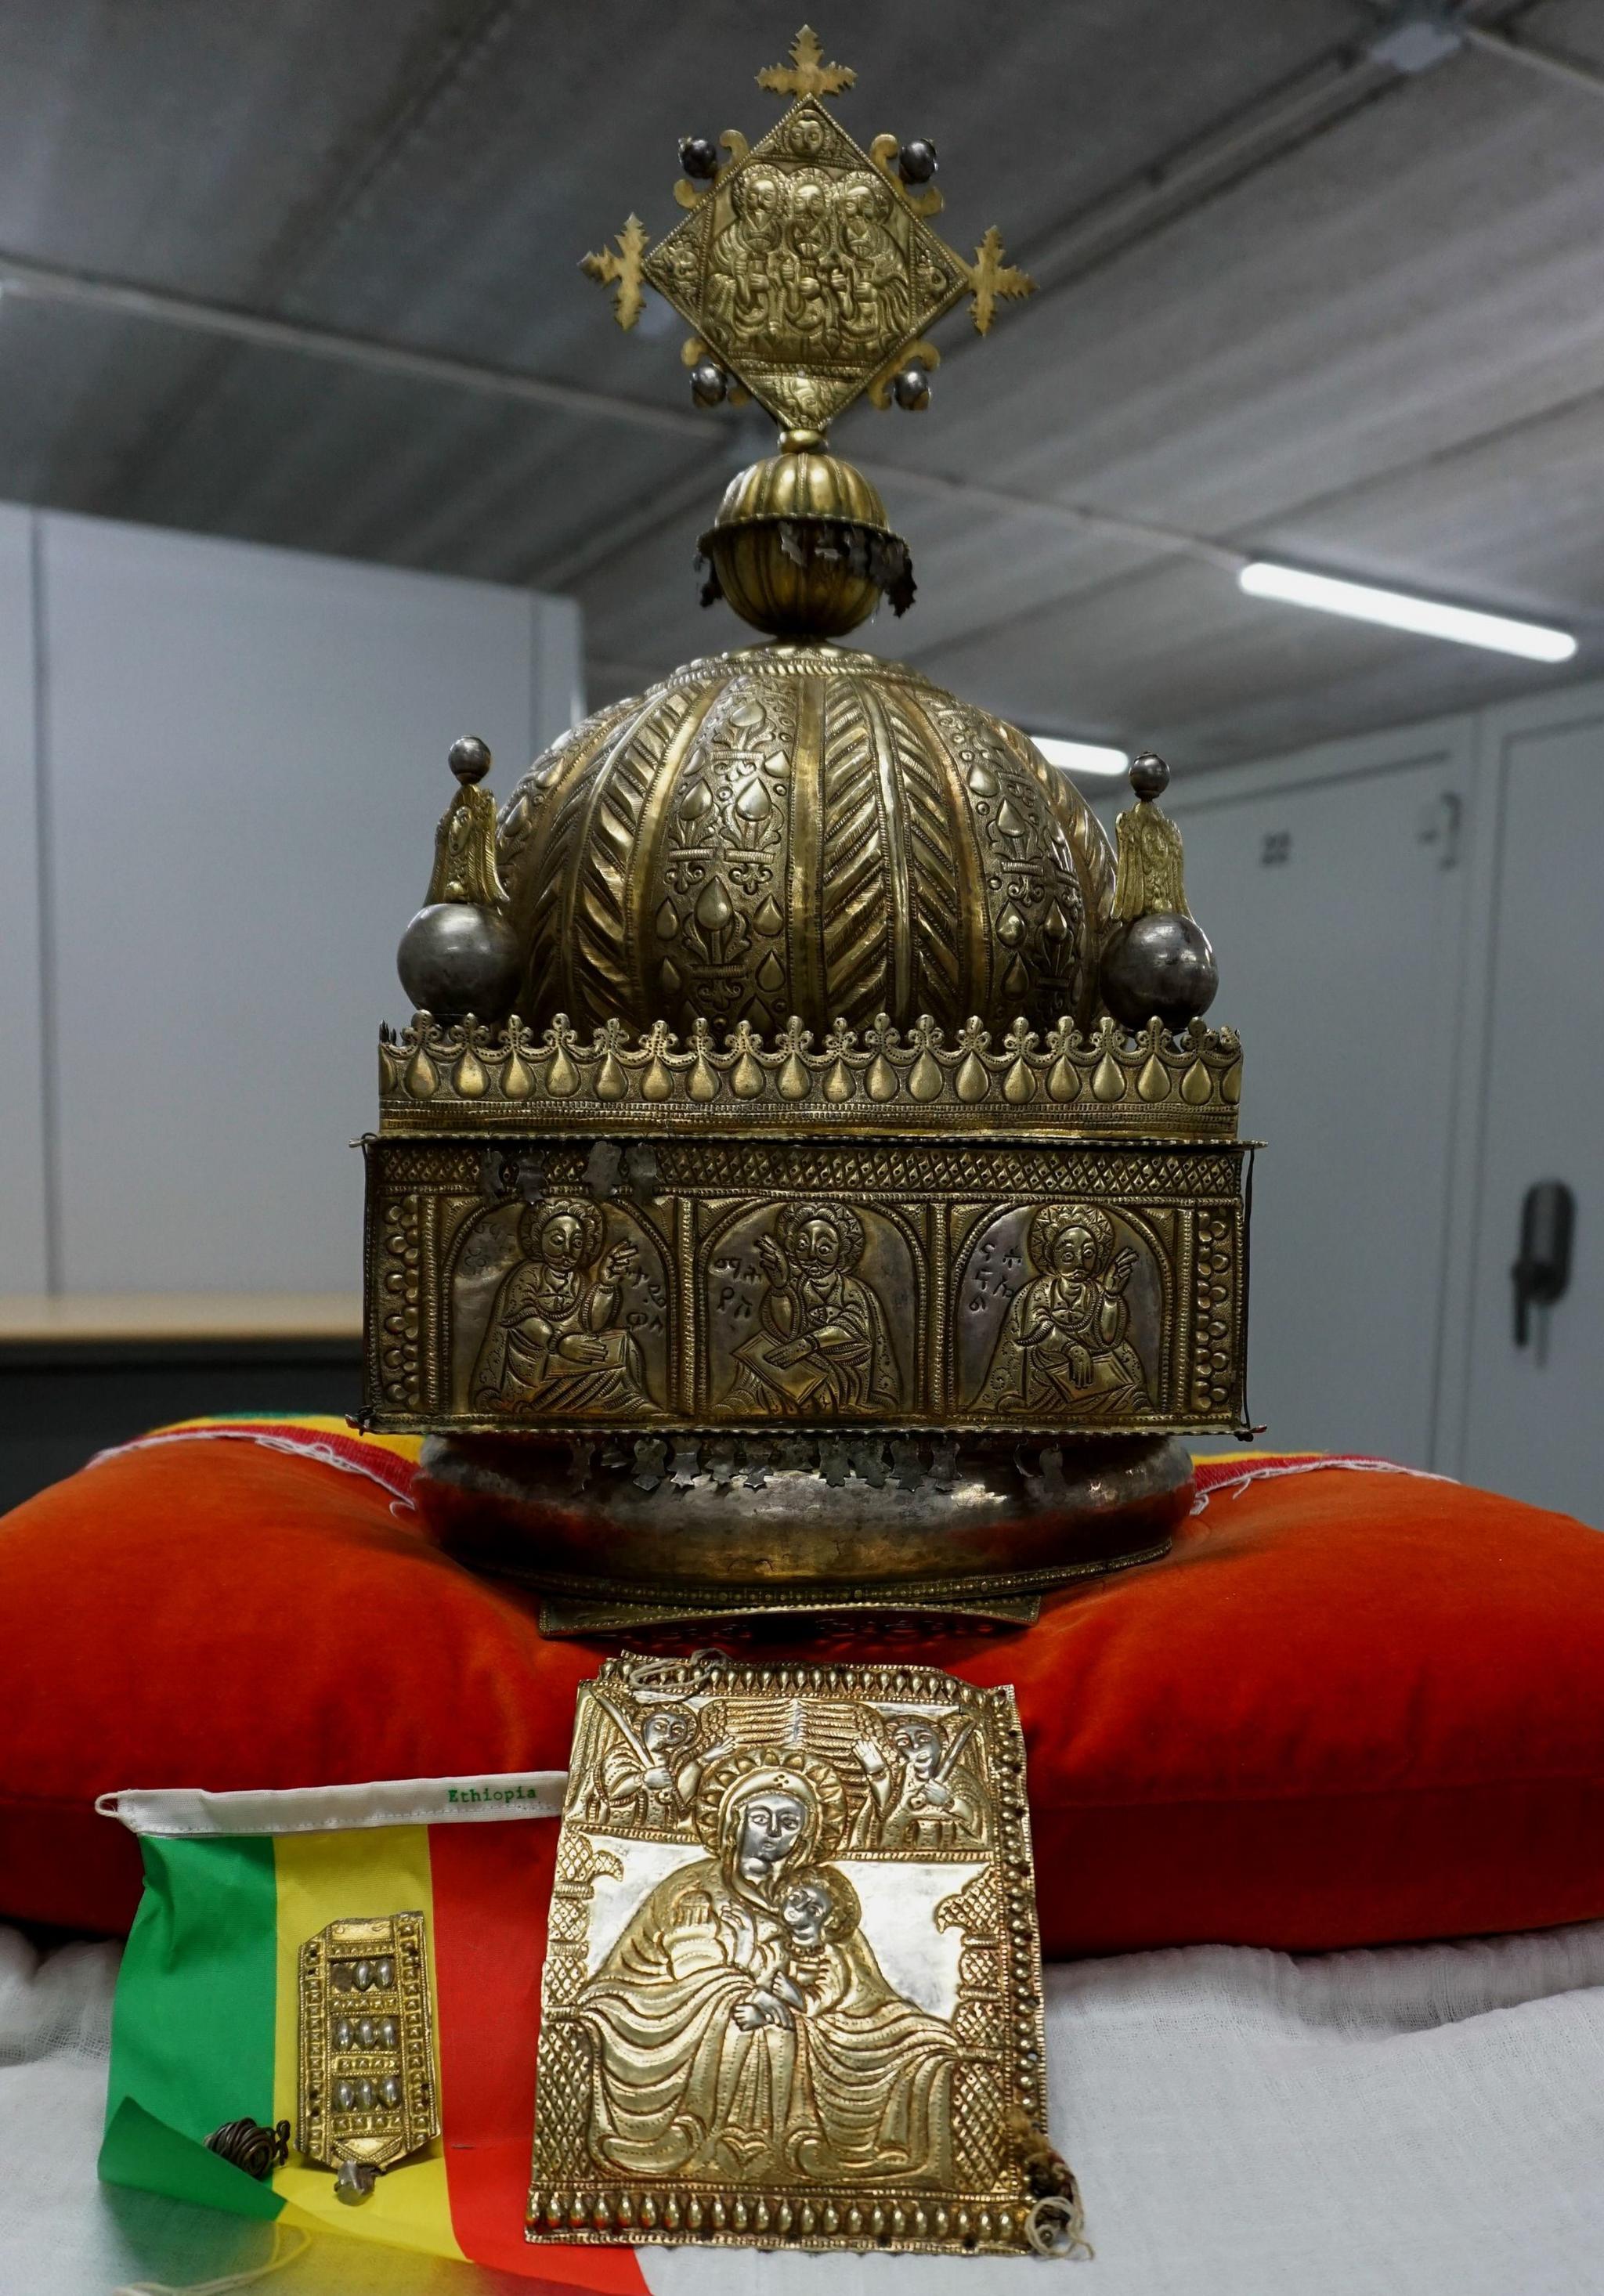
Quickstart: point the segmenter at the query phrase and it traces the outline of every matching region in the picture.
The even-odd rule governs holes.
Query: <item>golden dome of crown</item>
[[[541,1585],[629,1606],[638,1583],[685,1585],[716,1610],[789,1602],[787,1577],[873,1608],[886,1586],[1024,1603],[1088,1565],[1062,1543],[1069,1436],[1141,1438],[1125,1489],[1147,1539],[1152,1505],[1183,1505],[1189,1463],[1160,1439],[1179,1429],[1245,1430],[1246,1238],[1238,1039],[1202,1021],[1218,982],[1212,948],[1187,906],[1180,832],[1160,808],[1168,767],[1139,757],[1115,850],[1074,785],[1019,730],[901,665],[841,643],[884,601],[900,613],[913,596],[909,555],[872,484],[827,447],[826,427],[857,398],[918,414],[938,356],[923,332],[969,295],[976,330],[1031,285],[988,230],[968,260],[934,235],[934,148],[883,133],[861,148],[821,101],[851,85],[806,29],[761,85],[794,101],[764,136],[685,139],[679,220],[654,246],[632,216],[611,249],[584,259],[629,327],[654,290],[695,329],[682,355],[698,406],[753,400],[780,426],[777,451],[738,472],[701,541],[707,603],[722,599],[764,638],[697,660],[586,718],[535,761],[498,811],[483,742],[458,741],[427,895],[399,951],[413,1019],[380,1037],[380,1131],[367,1139],[366,1414],[374,1425],[443,1435],[474,1499],[514,1494],[502,1563],[531,1541]],[[732,1515],[681,1510],[707,1439],[713,1488],[766,1489],[771,1431],[785,1430],[775,1496],[744,1561],[730,1546]],[[601,1436],[602,1509],[622,1471],[629,1496],[605,1515],[575,1512]],[[629,1513],[670,1473],[672,1514]],[[955,1499],[957,1438],[983,1464]],[[1041,1440],[1039,1476],[1020,1467],[1020,1439]],[[934,1499],[914,1505],[927,1441]],[[1085,1482],[1102,1523],[1111,1485]]]
[[[1076,788],[1022,733],[907,667],[837,643],[885,602],[900,615],[914,596],[909,554],[870,480],[828,448],[826,426],[856,399],[918,412],[940,356],[922,332],[966,296],[983,335],[1000,301],[1032,291],[991,228],[967,261],[933,233],[934,150],[883,134],[863,151],[819,100],[851,85],[804,27],[786,64],[759,75],[791,108],[753,145],[736,130],[682,144],[681,218],[654,247],[632,216],[611,250],[583,258],[629,329],[652,289],[697,329],[681,353],[699,406],[754,400],[780,425],[777,450],[737,472],[701,542],[704,604],[722,600],[769,640],[695,660],[587,718],[533,763],[498,816],[481,781],[491,762],[482,742],[459,742],[450,760],[463,788],[440,824],[429,898],[403,937],[399,967],[418,1019],[383,1054],[386,1103],[408,1122],[489,1121],[507,1106],[578,1121],[596,1105],[717,1127],[733,1103],[765,1121],[769,1087],[797,1114],[817,1091],[838,1117],[862,1096],[885,1123],[934,1119],[950,1095],[965,1122],[988,1123],[994,1092],[1019,1122],[1049,1102],[1079,1128],[1131,1129],[1164,1114],[1189,1132],[1234,1125],[1236,1040],[1193,1031],[1216,986],[1213,952],[1185,906],[1179,834],[1156,805],[1168,773],[1156,759],[1132,768],[1139,805],[1121,820],[1119,858]]]
[[[701,660],[593,717],[535,763],[502,815],[497,849],[524,965],[515,1009],[537,1024],[562,1011],[583,1027],[616,1018],[639,1029],[660,1017],[682,1032],[696,1020],[768,1032],[794,1015],[820,1033],[838,1018],[860,1028],[883,1013],[904,1027],[925,1013],[952,1029],[974,1014],[1000,1028],[1016,1013],[1088,1015],[1115,878],[1109,843],[1077,792],[1015,728],[953,697],[909,668],[843,648],[778,643]]]

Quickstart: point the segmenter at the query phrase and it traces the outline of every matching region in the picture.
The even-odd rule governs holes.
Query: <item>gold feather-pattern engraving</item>
[[[509,800],[498,836],[498,857],[509,894],[513,921],[528,953],[518,1001],[526,1014],[546,1013],[563,1000],[566,985],[558,963],[563,947],[562,901],[583,815],[576,802],[588,784],[599,758],[639,718],[646,703],[633,696],[594,715],[528,771]]]
[[[914,940],[904,804],[898,777],[896,741],[885,716],[882,697],[867,685],[861,691],[860,702],[870,733],[875,761],[879,822],[884,856],[883,875],[886,909],[890,979],[889,1011],[902,1017],[914,1011],[917,955]]]
[[[1084,924],[1084,902],[1065,827],[1067,784],[1049,783],[1048,770],[1032,751],[1016,752],[985,714],[943,698],[921,703],[921,715],[936,728],[963,775],[967,811],[983,861],[984,891],[1000,975],[993,995],[978,1007],[995,1023],[1024,1011],[1079,1007],[1083,984],[1078,953]]]
[[[892,663],[851,677],[827,649],[779,656],[753,649],[728,653],[587,721],[526,774],[500,817],[497,852],[528,962],[515,1009],[538,1029],[563,1011],[580,1027],[657,1016],[682,1032],[700,1015],[717,1031],[744,1017],[765,1037],[799,1013],[818,1040],[837,1016],[860,1030],[883,1011],[905,1029],[925,1012],[950,1031],[978,1014],[997,1039],[1024,1013],[1038,1029],[1067,1011],[1084,1032],[1095,1027],[1096,956],[1111,920],[1115,871],[1109,843],[1076,789],[1022,736]],[[1200,1068],[1193,1097],[1212,1103],[1214,1087]],[[1023,1069],[1015,1083],[1032,1101]]]
[[[533,841],[524,864],[523,890],[528,906],[522,922],[529,949],[528,1011],[544,1017],[556,1004],[582,1018],[588,1009],[579,993],[580,971],[575,962],[576,910],[590,872],[589,853],[596,811],[616,760],[662,720],[668,698],[660,694],[619,716],[582,763],[548,794],[549,824]],[[617,992],[599,998],[598,1018],[617,1006]],[[671,713],[676,720],[686,704],[680,697]]]
[[[819,881],[821,926],[830,1012],[854,1027],[862,1027],[891,1002],[892,986],[884,843],[882,832],[877,763],[871,731],[857,693],[843,683],[826,695],[823,767],[823,816]]]
[[[1073,854],[1084,899],[1087,919],[1100,935],[1112,921],[1115,871],[1114,854],[1107,835],[1074,786],[1057,769],[1048,765],[1024,734],[1008,722],[998,720],[995,725],[1010,751],[1024,763],[1044,789]]]
[[[590,714],[550,747],[523,774],[499,814],[497,838],[498,866],[510,901],[517,910],[526,856],[548,818],[554,794],[604,742],[613,728],[641,707],[640,697],[627,697]]]
[[[617,1008],[629,991],[625,944],[629,865],[641,815],[668,742],[686,711],[683,697],[665,698],[623,743],[616,745],[596,778],[595,791],[568,911],[567,968],[572,986],[571,1010],[576,1018],[595,1020]]]
[[[820,1013],[830,1010],[824,906],[820,894],[823,873],[822,855],[827,811],[826,787],[825,728],[827,685],[823,679],[809,677],[796,681],[797,705],[787,822],[786,947],[791,994],[787,1001],[800,1012]]]
[[[950,809],[942,771],[912,723],[888,697],[882,701],[884,720],[898,763],[917,983],[910,1011],[929,1013],[951,1027],[961,1023],[975,1007],[978,984],[969,980],[964,959],[958,839],[961,832]]]
[[[636,835],[625,961],[627,975],[632,983],[655,983],[661,1012],[675,1025],[695,1017],[696,999],[688,979],[685,979],[686,1011],[667,990],[662,965],[676,941],[684,917],[670,895],[684,892],[684,823],[676,817],[695,768],[706,769],[712,732],[731,688],[712,685],[692,692],[678,726],[665,744],[639,819]]]
[[[577,751],[548,787],[528,791],[531,825],[514,887],[514,919],[527,949],[525,978],[520,999],[526,1013],[542,1013],[566,999],[567,981],[561,962],[564,945],[563,905],[584,817],[585,800],[599,758],[639,716],[639,702],[603,728],[599,741]]]

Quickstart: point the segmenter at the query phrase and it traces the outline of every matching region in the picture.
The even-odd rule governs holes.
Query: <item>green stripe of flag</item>
[[[143,2156],[152,2120],[193,2147],[224,2122],[246,2117],[270,2124],[273,2106],[276,1966],[276,1893],[272,1839],[235,1837],[185,1840],[144,1838],[145,1887],[121,1966],[114,2011],[106,2135],[100,2172],[108,2182],[147,2184]],[[203,2153],[193,2165],[196,2188],[176,2194],[219,2206],[218,2183],[237,2180],[237,2206],[252,2215],[273,2210],[273,2196],[236,2169],[219,2181],[215,2156]],[[167,2148],[180,2186],[189,2148],[180,2143]],[[126,2098],[140,2110],[119,2114]]]

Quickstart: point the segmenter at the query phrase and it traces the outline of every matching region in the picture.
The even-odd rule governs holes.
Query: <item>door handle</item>
[[[1438,868],[1448,871],[1459,865],[1465,804],[1458,791],[1444,791],[1423,806],[1418,822],[1417,842],[1439,848]]]
[[[1559,1300],[1567,1289],[1570,1279],[1576,1200],[1571,1188],[1560,1180],[1546,1180],[1528,1187],[1522,1206],[1519,1255],[1510,1268],[1515,1294],[1515,1344],[1524,1349],[1530,1338],[1530,1309],[1534,1305],[1546,1307]]]

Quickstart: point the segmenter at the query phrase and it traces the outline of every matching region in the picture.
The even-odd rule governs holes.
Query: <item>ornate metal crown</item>
[[[706,603],[722,599],[764,636],[598,711],[534,763],[498,818],[482,743],[453,748],[459,791],[440,823],[428,900],[402,939],[400,973],[417,1009],[407,1029],[381,1036],[381,1129],[369,1152],[367,1416],[379,1426],[478,1432],[830,1428],[1065,1434],[1241,1426],[1244,1249],[1238,1039],[1204,1025],[1216,968],[1185,900],[1180,835],[1158,806],[1168,769],[1139,758],[1115,853],[1073,785],[1020,733],[903,668],[837,644],[882,603],[911,603],[912,562],[873,488],[827,448],[825,426],[857,398],[919,412],[940,355],[925,332],[967,294],[977,330],[1032,286],[990,229],[967,259],[935,234],[934,148],[884,134],[860,149],[826,103],[852,86],[808,29],[759,84],[793,101],[766,135],[684,141],[679,220],[655,246],[633,216],[610,250],[583,258],[628,329],[654,290],[687,318],[692,396],[709,408],[750,397],[782,424],[778,451],[736,477],[702,544]]]

